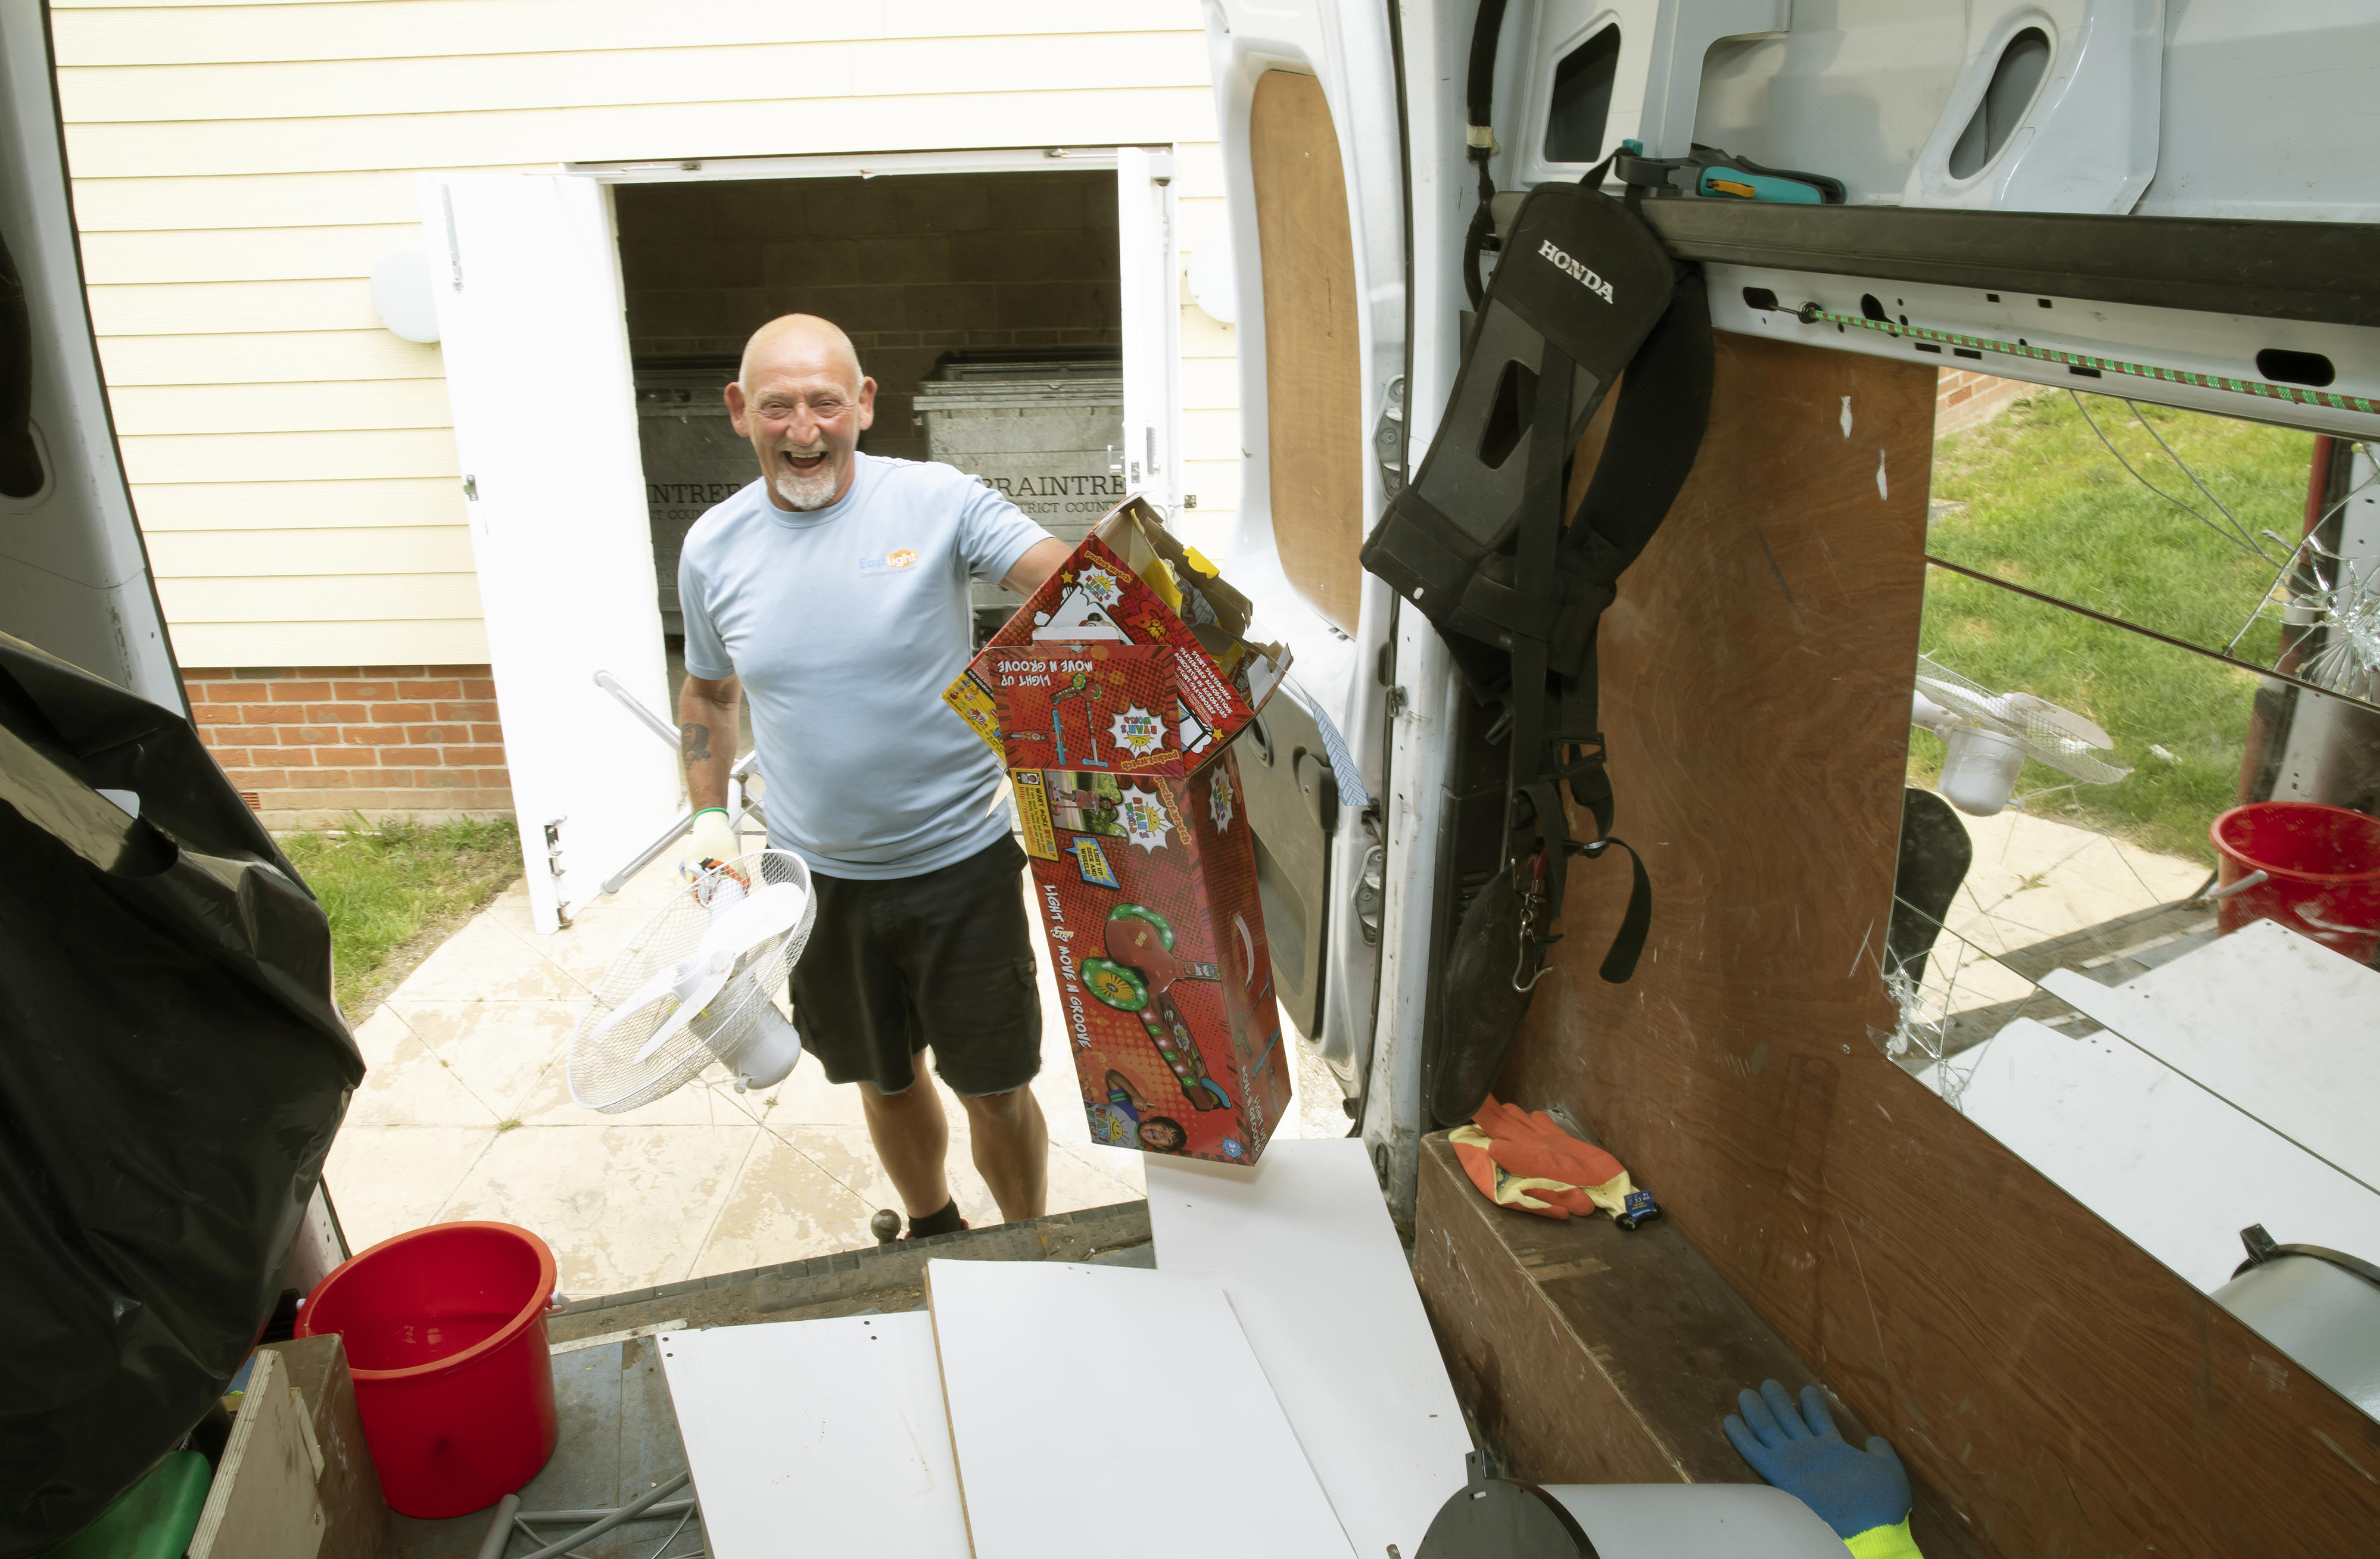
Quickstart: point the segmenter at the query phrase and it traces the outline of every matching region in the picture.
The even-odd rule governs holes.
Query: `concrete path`
[[[1958,815],[1973,845],[1973,860],[1944,925],[1949,934],[1936,945],[1924,986],[1937,1011],[1961,1011],[2025,997],[2034,985],[1995,961],[1997,956],[2191,895],[2206,879],[2208,869],[2201,864],[2156,853],[2080,828],[2010,809],[1987,818]]]
[[[358,1250],[407,1229],[440,1221],[491,1218],[532,1228],[555,1250],[565,1292],[586,1298],[869,1245],[868,1216],[897,1201],[874,1160],[855,1088],[832,1086],[808,1057],[778,1089],[739,1096],[716,1070],[644,1109],[607,1117],[570,1101],[563,1059],[594,980],[623,941],[680,888],[663,861],[551,937],[532,930],[525,888],[517,883],[437,949],[356,1030],[369,1070],[334,1145],[326,1174],[349,1243]],[[1053,1134],[1049,1211],[1056,1214],[1143,1196],[1140,1154],[1090,1143],[1063,1032],[1055,1021],[1046,950],[1035,936],[1045,1012],[1042,1071],[1034,1084]],[[1342,1135],[1347,1125],[1329,1070],[1301,1051],[1298,1109],[1281,1127],[1284,1135]],[[964,1215],[978,1227],[999,1221],[996,1207],[970,1160],[964,1110],[945,1094],[952,1131],[950,1176]]]

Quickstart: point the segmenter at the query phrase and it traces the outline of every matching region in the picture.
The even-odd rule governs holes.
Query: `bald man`
[[[857,1084],[870,1136],[916,1238],[965,1227],[945,1177],[948,1124],[923,1057],[965,1106],[975,1161],[1007,1221],[1045,1211],[1048,1131],[1028,1083],[1038,1070],[1041,1015],[1021,880],[1025,860],[994,801],[1002,781],[999,762],[939,698],[971,654],[970,580],[985,577],[1028,595],[1064,560],[1068,550],[997,492],[950,465],[869,456],[856,446],[872,420],[875,391],[844,332],[820,318],[794,314],[771,321],[751,338],[725,405],[758,457],[760,478],[706,514],[686,537],[679,574],[686,673],[679,702],[684,762],[698,816],[686,863],[721,862],[743,852],[724,811],[742,696],[751,696],[771,847],[797,852],[812,868],[819,904],[813,932],[790,982],[797,1025],[830,1082]]]

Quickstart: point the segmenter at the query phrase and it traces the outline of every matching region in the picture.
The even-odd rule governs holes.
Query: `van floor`
[[[559,1425],[555,1454],[521,1493],[523,1511],[617,1507],[687,1468],[655,1332],[903,1311],[923,1308],[922,1269],[927,1259],[1054,1260],[1147,1267],[1154,1264],[1146,1202],[1138,1201],[1011,1225],[580,1300],[549,1323]],[[393,1515],[387,1559],[477,1559],[491,1518],[485,1511],[436,1522]],[[690,1520],[664,1545],[678,1517],[625,1525],[573,1551],[588,1559],[670,1559],[704,1551],[700,1524]],[[528,1554],[535,1546],[517,1530],[504,1553]],[[541,1528],[549,1541],[568,1534],[565,1527]]]

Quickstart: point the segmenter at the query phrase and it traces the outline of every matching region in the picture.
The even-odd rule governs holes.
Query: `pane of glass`
[[[2380,1417],[2380,1358],[2320,1320],[2332,1283],[2380,1282],[2380,1136],[2369,1124],[2380,1089],[2380,708],[2311,685],[2319,660],[2368,693],[2375,630],[2347,608],[2380,543],[2361,514],[2374,470],[2360,446],[2150,409],[2115,441],[2162,432],[2233,514],[2301,541],[2310,506],[2325,551],[2266,540],[2277,568],[2117,472],[2074,453],[2093,434],[2072,398],[2036,396],[1993,424],[1937,443],[1932,550],[1988,577],[1930,564],[1912,687],[1909,780],[1882,974],[1898,1019],[1876,1042],[1913,1077],[2310,1370]],[[2215,652],[2244,624],[2239,650],[2295,673],[2287,679]],[[2334,1253],[2279,1252],[2240,1266],[2267,1241]]]
[[[2380,487],[2366,446],[2287,429],[2071,391],[2035,389],[1994,419],[1940,441],[1937,453],[1928,550],[1937,559],[2261,666],[2285,670],[2325,689],[2380,704]]]

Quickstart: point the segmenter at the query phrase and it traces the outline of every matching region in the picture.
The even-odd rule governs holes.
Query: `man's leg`
[[[953,1201],[944,1168],[949,1135],[943,1106],[920,1053],[913,1056],[913,1082],[900,1094],[887,1094],[868,1081],[858,1082],[864,1115],[877,1154],[910,1220],[923,1219],[941,1211]],[[978,1136],[976,1153],[980,1166],[983,1153]],[[1007,1208],[1006,1197],[1000,1196],[1003,1213]]]
[[[1020,1087],[1005,1093],[961,1099],[968,1116],[973,1161],[992,1192],[1004,1222],[1041,1216],[1046,1212],[1049,1136],[1043,1113],[1029,1088]]]

